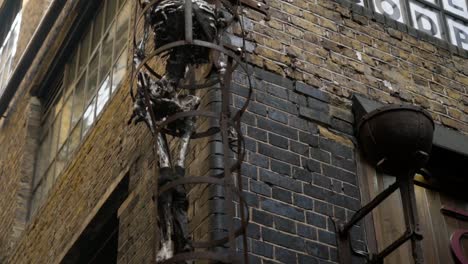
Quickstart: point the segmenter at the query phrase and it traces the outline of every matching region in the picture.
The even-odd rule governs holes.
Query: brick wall
[[[460,54],[418,38],[410,33],[398,31],[385,23],[392,23],[369,14],[358,8],[346,6],[330,0],[304,0],[282,1],[268,1],[272,19],[265,22],[263,15],[246,9],[243,22],[248,34],[254,86],[254,96],[244,117],[242,128],[246,136],[248,151],[242,173],[251,215],[249,230],[249,250],[252,263],[334,263],[337,258],[334,233],[330,216],[346,220],[360,205],[350,97],[354,92],[384,103],[414,103],[427,109],[438,123],[468,134],[467,104],[468,60]],[[11,238],[21,178],[20,167],[25,155],[25,141],[28,135],[28,105],[31,99],[27,92],[33,87],[23,82],[21,99],[17,101],[0,129],[0,180],[0,260],[8,258],[7,263],[55,263],[68,249],[112,183],[123,173],[128,173],[130,180],[130,196],[120,209],[119,263],[149,263],[154,243],[152,236],[154,220],[151,201],[155,167],[148,130],[143,126],[127,126],[132,106],[127,83],[120,88],[83,143],[75,157],[53,188],[47,201],[17,241]],[[198,186],[190,190],[191,209],[189,213],[192,218],[190,228],[196,238],[209,238],[223,231],[224,222],[219,205],[220,189]],[[219,168],[216,138],[192,141],[189,174],[206,175]],[[246,74],[237,71],[234,80],[232,102],[236,108],[246,100]],[[214,109],[218,106],[214,89],[204,96],[204,105]],[[364,249],[363,231],[355,227],[353,235],[357,248]],[[200,126],[210,126],[209,121],[201,122]]]
[[[255,67],[253,76],[255,93],[244,119],[243,129],[246,135],[248,151],[243,170],[246,195],[250,207],[251,221],[249,228],[249,249],[252,263],[325,263],[337,261],[337,257],[334,226],[329,217],[334,217],[344,220],[360,207],[356,173],[354,146],[352,142],[352,114],[331,105],[330,96],[326,93],[302,82],[291,80]],[[237,73],[236,78],[234,104],[243,102],[245,97],[245,75]],[[355,229],[355,246],[363,248],[363,238],[361,230]]]

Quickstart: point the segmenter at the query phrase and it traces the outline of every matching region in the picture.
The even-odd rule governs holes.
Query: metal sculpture
[[[131,119],[134,123],[143,122],[148,126],[155,139],[155,148],[158,156],[159,172],[155,197],[155,205],[157,212],[157,232],[155,236],[158,243],[154,256],[157,263],[189,263],[196,259],[205,259],[224,262],[247,262],[246,251],[242,259],[237,253],[236,238],[243,235],[244,248],[246,248],[245,230],[247,225],[246,204],[242,197],[242,181],[240,175],[240,166],[245,154],[242,135],[240,129],[240,120],[248,102],[235,114],[231,113],[229,97],[232,72],[240,65],[249,77],[246,67],[242,65],[243,49],[239,49],[237,54],[225,47],[221,41],[223,33],[234,23],[239,23],[241,30],[239,3],[222,0],[145,0],[137,5],[135,13],[141,12],[135,22],[134,51],[134,71],[132,84],[136,82],[137,90],[135,95],[131,89],[134,102],[134,110]],[[187,211],[188,203],[185,185],[198,183],[220,185],[225,189],[225,211],[229,220],[226,237],[212,241],[193,241],[189,233]],[[191,139],[211,136],[221,133],[224,155],[224,172],[211,176],[186,176],[186,159]],[[200,98],[194,91],[214,86],[220,87],[222,95],[222,113],[199,110]],[[203,132],[196,132],[196,121],[199,116],[219,120],[219,126]],[[212,69],[201,83],[195,80],[194,69],[201,65],[207,65]],[[155,58],[165,59],[164,73],[160,74],[151,65]],[[166,135],[170,135],[179,139],[179,144],[172,156]],[[239,202],[241,226],[236,228],[234,224],[235,202]],[[227,247],[226,252],[196,251],[194,249],[207,249],[219,246]],[[143,24],[143,36],[139,39],[137,34],[139,22]],[[234,164],[230,163],[229,154],[233,150],[237,155]],[[256,5],[255,10],[264,11],[263,5]],[[248,5],[252,5],[252,0],[244,0]],[[236,182],[232,176],[236,172]]]
[[[359,145],[368,161],[380,171],[390,175],[396,176],[396,182],[379,194],[371,201],[356,212],[347,223],[334,219],[337,236],[338,251],[340,263],[351,263],[352,254],[365,257],[369,263],[383,263],[384,258],[408,240],[411,240],[413,257],[416,264],[424,263],[420,242],[423,238],[419,226],[414,189],[414,174],[425,165],[429,158],[429,154],[431,150],[434,130],[434,123],[430,114],[419,107],[407,105],[389,105],[375,110],[362,117],[357,126],[357,136]],[[400,190],[406,226],[405,233],[379,253],[375,254],[370,254],[366,252],[358,252],[351,247],[350,229],[398,189]]]

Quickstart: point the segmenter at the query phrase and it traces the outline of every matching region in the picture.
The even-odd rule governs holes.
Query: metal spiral
[[[165,182],[155,181],[155,206],[158,211],[158,201],[163,195],[185,185],[201,184],[220,185],[225,191],[225,213],[228,219],[226,236],[219,239],[207,241],[190,241],[191,250],[183,252],[176,252],[172,257],[156,263],[187,263],[191,260],[209,260],[227,263],[248,263],[246,229],[249,221],[248,208],[242,193],[241,165],[245,155],[245,144],[241,129],[241,119],[248,106],[252,92],[250,74],[244,62],[244,53],[245,47],[237,48],[222,43],[221,37],[225,32],[217,32],[213,39],[209,38],[212,27],[207,30],[200,17],[209,23],[214,22],[212,18],[224,13],[222,31],[229,29],[233,24],[238,24],[241,31],[240,36],[245,36],[240,15],[241,11],[240,4],[234,1],[222,0],[212,0],[206,8],[204,0],[164,0],[136,1],[133,45],[135,60],[132,75],[131,95],[135,103],[135,112],[132,118],[146,122],[154,137],[154,145],[156,150],[161,148],[157,135],[168,135],[183,139],[185,130],[170,128],[181,120],[196,119],[202,117],[215,120],[217,125],[204,131],[190,130],[189,139],[209,137],[219,134],[222,138],[224,171],[214,175],[206,176],[185,175]],[[152,63],[169,59],[182,55],[185,65],[173,64],[181,67],[178,71],[180,79],[174,87],[178,92],[193,95],[198,91],[216,86],[221,91],[221,112],[196,109],[176,112],[162,118],[154,110],[155,89],[167,84],[166,72],[158,70]],[[247,75],[249,93],[244,105],[236,111],[231,110],[231,85],[233,72],[239,69]],[[158,38],[157,33],[164,34],[165,29],[157,26],[164,24],[169,26],[172,21],[157,21],[157,25],[152,24],[157,16],[179,17],[183,8],[183,37],[171,35]],[[199,64],[215,65],[217,71],[201,82],[196,80],[194,66]],[[236,227],[234,220],[236,216],[235,203],[239,204],[240,226]],[[236,240],[241,237],[243,242],[243,253],[237,251]],[[224,61],[216,61],[211,57],[206,57],[205,52],[223,57]],[[191,50],[201,58],[189,58]],[[233,163],[229,157],[229,153],[234,153],[236,157]],[[155,42],[154,47],[148,46],[151,36]],[[212,248],[223,246],[223,251],[213,251]],[[174,25],[173,31],[182,30]],[[165,7],[169,13],[163,15]],[[156,232],[156,242],[160,233]],[[151,84],[143,84],[143,82],[151,82]],[[200,12],[201,16],[193,13]]]

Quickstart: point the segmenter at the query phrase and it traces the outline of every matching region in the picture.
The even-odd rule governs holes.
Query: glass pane
[[[45,182],[44,188],[42,194],[43,197],[46,197],[53,185],[55,178],[55,163],[53,163],[49,168],[49,169],[46,174],[44,180],[45,180],[44,184]]]
[[[81,128],[82,122],[80,121],[73,130],[70,135],[69,143],[69,147],[68,151],[70,154],[74,152],[78,146],[81,140]]]
[[[99,58],[99,52],[97,52],[93,57],[91,61],[90,62],[88,70],[88,76],[86,94],[86,102],[87,102],[93,97],[94,97],[96,91],[97,85]]]
[[[446,10],[453,13],[465,18],[468,18],[468,6],[466,0],[443,0],[443,4],[445,9]]]
[[[44,141],[40,145],[36,161],[36,165],[34,178],[33,183],[33,188],[38,185],[49,164],[50,156],[50,142],[49,137],[46,137]]]
[[[41,129],[41,134],[40,138],[43,139],[46,134],[48,133],[49,129],[50,125],[51,126],[54,119],[53,112],[55,111],[53,106],[52,106],[44,120],[42,124],[43,129]]]
[[[61,112],[64,100],[63,99],[63,95],[62,97],[63,92],[60,88],[59,91],[58,91],[55,99],[54,100],[53,104],[55,104],[53,113],[52,111],[50,112],[55,114],[53,115],[56,116]]]
[[[4,84],[5,82],[6,84],[6,80],[7,82],[11,74],[11,65],[13,60],[13,56],[10,56],[7,61],[5,65]]]
[[[59,152],[56,159],[56,167],[55,174],[55,178],[56,180],[59,174],[60,176],[60,174],[65,166],[67,161],[68,161],[68,142],[67,140],[67,144],[65,144]]]
[[[124,51],[116,63],[113,68],[112,88],[112,93],[114,93],[116,89],[119,85],[123,78],[126,72],[127,57],[127,53],[125,52]]]
[[[67,100],[64,105],[62,112],[62,118],[60,131],[59,140],[59,145],[62,145],[65,141],[68,136],[68,133],[70,128],[72,111],[72,104],[73,96],[69,96]]]
[[[51,147],[50,151],[52,159],[55,156],[57,152],[58,140],[60,129],[60,124],[61,112],[58,117],[54,122],[51,128]]]
[[[95,116],[95,112],[96,98],[93,98],[93,99],[90,104],[87,108],[84,114],[83,121],[83,135],[85,135],[88,131],[92,124],[93,124]]]
[[[119,54],[126,44],[128,40],[128,36],[129,22],[131,15],[131,11],[130,4],[127,3],[123,8],[119,14],[117,19],[116,32],[116,37],[115,48],[114,53]],[[116,57],[115,55],[114,58]]]
[[[450,39],[452,44],[457,46],[466,50],[468,50],[468,23],[465,24],[460,21],[451,19],[452,18],[447,17],[447,24],[449,29],[450,35]]]
[[[0,46],[0,62],[1,62],[5,61],[8,55],[7,48],[8,47],[3,47],[2,49]]]
[[[96,114],[97,116],[101,112],[104,107],[110,96],[110,78],[108,75],[107,77],[103,83],[102,84],[99,90],[97,99]]]
[[[99,69],[100,75],[100,76],[104,77],[111,67],[112,63],[112,59],[113,43],[115,32],[115,28],[114,23],[113,25],[109,32],[104,37],[101,49],[102,51],[101,58],[100,71]]]
[[[38,185],[34,191],[32,199],[31,210],[31,216],[34,215],[41,203],[42,193],[42,183],[39,185]]]
[[[2,77],[3,73],[4,72],[0,71],[0,94],[4,93],[3,92],[3,88],[4,90],[3,85],[3,80],[2,82],[3,78]]]
[[[81,72],[85,67],[88,61],[89,56],[90,44],[91,37],[90,28],[88,28],[87,32],[81,42],[80,47],[80,51],[79,68],[79,72]]]
[[[69,84],[70,84],[75,80],[76,74],[77,63],[78,61],[77,51],[76,50],[73,54],[69,63],[69,76],[68,81],[69,79]]]
[[[6,84],[7,77],[8,73],[8,69],[6,67],[3,71],[2,78],[1,76],[0,82]]]
[[[45,176],[44,178],[39,185],[37,191],[37,201],[38,203],[37,208],[39,208],[41,206],[45,196],[45,180]]]
[[[38,202],[37,191],[35,191],[32,196],[31,205],[29,211],[29,218],[31,218],[34,214],[35,216],[35,213],[37,209]]]
[[[380,14],[387,16],[393,19],[402,23],[405,23],[404,19],[404,15],[402,7],[401,0],[390,1],[382,0],[373,0],[375,11]]]
[[[421,5],[411,2],[410,1],[410,5],[411,17],[415,28],[424,32],[432,36],[442,39],[442,33],[441,35],[442,28],[439,19],[439,13],[434,10],[432,10],[426,6]]]
[[[92,45],[93,49],[96,47],[100,40],[102,36],[102,31],[104,19],[103,10],[103,8],[99,7],[100,11],[96,16],[94,20],[93,31],[93,43]]]
[[[108,28],[115,16],[117,7],[117,1],[115,0],[108,0],[106,4],[107,4],[106,10],[106,14],[105,25],[106,29]]]
[[[84,105],[84,100],[85,80],[85,75],[84,73],[80,80],[77,84],[75,89],[73,103],[72,123],[72,127],[73,126],[81,119],[83,111]]]

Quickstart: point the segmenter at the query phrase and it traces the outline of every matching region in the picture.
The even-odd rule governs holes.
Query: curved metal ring
[[[136,80],[137,75],[139,74],[143,67],[147,67],[147,63],[152,59],[157,56],[166,51],[173,48],[178,47],[190,45],[195,46],[199,46],[207,48],[216,50],[232,58],[236,63],[235,65],[236,69],[239,65],[243,68],[244,72],[248,73],[248,69],[244,66],[241,59],[233,52],[224,48],[219,45],[209,42],[195,39],[191,43],[184,40],[181,40],[169,43],[159,48],[151,53],[141,61],[139,65],[135,69],[134,75],[132,79]],[[204,86],[197,86],[193,88],[190,85],[181,87],[181,88],[186,89],[196,89],[207,88],[206,84],[201,84]],[[212,86],[221,82],[219,81],[207,83]]]
[[[194,184],[211,184],[218,185],[226,187],[225,184],[224,179],[220,178],[215,178],[211,176],[185,176],[185,177],[172,181],[162,186],[159,190],[159,195],[173,189],[177,186],[181,185]],[[232,185],[230,190],[234,192],[239,199],[239,202],[242,206],[247,214],[245,219],[241,219],[241,226],[236,229],[234,233],[236,237],[242,235],[247,227],[250,217],[247,204],[240,190],[235,188]],[[192,241],[192,246],[195,248],[208,248],[213,247],[220,246],[228,242],[230,237],[226,236],[222,237],[222,238],[209,241],[200,241],[198,242]]]

